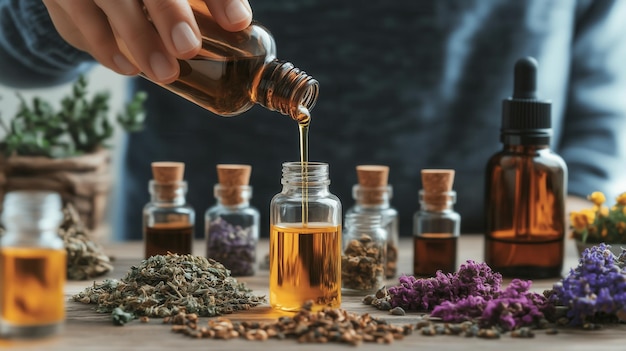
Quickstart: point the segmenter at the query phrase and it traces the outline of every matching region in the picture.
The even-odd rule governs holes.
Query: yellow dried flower
[[[620,205],[626,206],[626,192],[622,193],[616,198],[616,202],[619,206]]]
[[[593,192],[592,194],[588,196],[588,199],[593,202],[596,206],[600,206],[606,201],[606,197],[605,196],[602,192],[596,191],[597,192]]]
[[[626,192],[619,195],[616,199],[616,203],[609,206],[605,205],[606,197],[602,192],[594,192],[587,197],[594,205],[590,208],[581,210],[577,212],[570,213],[570,225],[572,237],[583,242],[592,243],[622,244],[626,242]]]
[[[572,227],[576,230],[582,230],[587,228],[595,219],[595,212],[591,209],[584,209],[578,212],[572,212],[570,215],[570,220]]]

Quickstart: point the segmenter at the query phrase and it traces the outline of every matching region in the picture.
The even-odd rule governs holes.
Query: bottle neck
[[[187,190],[187,185],[186,181],[182,181],[169,183],[161,183],[151,180],[149,183],[149,191],[151,195],[151,202],[163,205],[172,206],[185,204],[185,197]]]
[[[353,186],[352,193],[353,198],[358,206],[366,208],[377,208],[384,209],[390,207],[390,200],[392,197],[392,186],[388,185],[383,187],[364,187],[357,184]]]
[[[365,231],[371,232],[380,228],[382,224],[382,216],[379,214],[362,213],[357,213],[353,212],[346,215],[344,224],[346,228],[348,228],[352,230]]]
[[[6,236],[10,241],[36,244],[34,243],[52,242],[52,240],[58,240],[57,230],[63,218],[62,207],[62,201],[58,193],[45,191],[13,191],[6,194],[3,205],[2,221],[6,229]]]
[[[303,118],[300,108],[303,107],[310,111],[316,103],[319,91],[319,83],[313,78],[294,66],[290,63],[277,60],[272,60],[266,64],[262,71],[259,79],[252,97],[256,102],[270,110],[279,112],[290,117],[299,122]]]
[[[329,167],[327,163],[315,162],[309,162],[305,163],[297,162],[288,162],[283,163],[281,184],[283,184],[283,193],[295,191],[301,191],[306,188],[310,196],[311,194],[322,192],[328,192],[328,187],[330,183],[329,174]]]
[[[436,212],[451,211],[453,208],[453,206],[456,202],[456,193],[454,190],[446,192],[427,192],[422,189],[419,192],[419,199],[420,205],[422,210],[427,211]]]
[[[249,207],[249,201],[252,196],[252,187],[247,185],[237,186],[225,186],[217,183],[214,187],[214,195],[217,200],[218,204],[227,207]]]

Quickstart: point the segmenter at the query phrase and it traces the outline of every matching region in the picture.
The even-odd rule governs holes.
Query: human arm
[[[54,24],[60,34],[68,43],[81,50],[89,53],[103,65],[121,74],[132,75],[142,72],[153,80],[163,83],[170,83],[178,77],[179,69],[176,59],[187,59],[196,55],[201,49],[200,32],[187,0],[112,1],[108,0],[44,0]],[[224,29],[232,31],[242,30],[250,24],[252,17],[250,6],[247,0],[190,0],[194,1],[204,1],[214,18]]]
[[[558,151],[568,164],[569,178],[568,186],[570,195],[575,195],[584,199],[594,191],[601,191],[611,197],[626,190],[626,70],[624,66],[626,54],[626,1],[609,1],[581,2],[583,7],[576,23],[577,28],[574,34],[569,91],[561,142]]]

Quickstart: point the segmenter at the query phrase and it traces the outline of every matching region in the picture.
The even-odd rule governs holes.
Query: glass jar
[[[62,240],[58,235],[58,228],[63,218],[61,197],[56,193],[44,191],[13,191],[6,194],[4,201],[2,220],[6,230],[0,241],[0,337],[41,337],[58,333],[62,328],[65,318],[65,302],[64,287],[66,279],[67,265],[66,251]]]
[[[230,32],[223,29],[215,22],[203,0],[188,0],[202,35],[202,49],[198,55],[188,60],[179,60],[180,74],[177,80],[169,84],[157,84],[198,105],[221,116],[235,116],[247,111],[257,103],[270,110],[279,112],[296,120],[303,117],[297,109],[301,106],[310,111],[315,105],[320,87],[317,81],[288,62],[280,61],[276,58],[276,47],[274,39],[268,30],[255,21],[247,28],[238,32]]]
[[[260,218],[259,211],[250,205],[249,200],[252,194],[252,187],[247,185],[231,186],[216,184],[214,188],[214,193],[217,203],[205,211],[206,256],[220,262],[229,270],[233,276],[250,276],[256,273],[256,252],[259,236],[259,224]]]
[[[382,226],[382,215],[375,213],[360,212],[362,213],[350,213],[345,216],[343,236],[343,247],[341,267],[342,271],[342,293],[346,295],[361,295],[374,293],[384,285],[387,241],[387,232]]]
[[[460,226],[461,218],[460,214],[453,210],[453,206],[456,201],[456,192],[452,190],[438,193],[434,195],[443,201],[429,202],[424,190],[419,190],[419,196],[420,208],[414,215],[414,253],[413,268],[415,276],[434,276],[439,269],[444,273],[453,273],[456,269],[457,242],[460,235]]]
[[[298,311],[305,301],[313,301],[313,310],[319,310],[325,307],[339,307],[341,303],[341,271],[340,267],[341,247],[341,225],[342,209],[340,200],[329,191],[329,167],[327,163],[311,162],[304,163],[296,162],[286,162],[282,168],[282,191],[273,197],[270,206],[270,285],[269,297],[270,304],[273,308],[286,311]]]
[[[352,194],[356,204],[346,211],[346,217],[353,213],[360,213],[377,214],[381,215],[381,225],[387,234],[385,269],[385,278],[389,279],[395,277],[397,273],[397,266],[399,247],[398,211],[389,204],[392,197],[392,186],[388,185],[384,187],[377,188],[365,187],[355,184],[353,188]]]
[[[187,182],[181,179],[183,164],[176,162],[154,162],[152,166],[155,179],[149,181],[149,189],[152,200],[143,207],[143,231],[145,247],[145,258],[157,255],[165,255],[169,252],[177,254],[191,254],[194,235],[195,213],[193,207],[186,203]],[[170,172],[176,172],[175,179],[167,180]]]

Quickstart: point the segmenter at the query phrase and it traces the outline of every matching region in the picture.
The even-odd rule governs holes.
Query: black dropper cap
[[[514,72],[514,91],[513,96],[503,100],[502,122],[501,135],[501,141],[506,144],[525,145],[545,145],[549,144],[552,132],[551,127],[551,102],[547,100],[539,100],[537,97],[537,73],[538,65],[537,60],[531,57],[526,57],[516,61]]]

